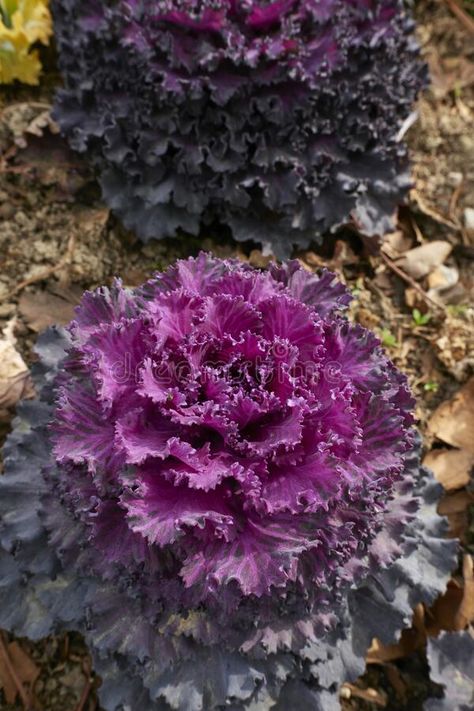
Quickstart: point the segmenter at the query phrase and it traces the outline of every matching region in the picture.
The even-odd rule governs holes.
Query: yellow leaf
[[[38,84],[41,67],[38,52],[31,46],[38,42],[48,44],[52,31],[52,24],[51,17],[46,0],[0,0],[0,83],[10,83],[16,80],[29,84]]]

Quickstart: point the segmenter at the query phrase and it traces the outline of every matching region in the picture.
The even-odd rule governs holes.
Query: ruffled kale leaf
[[[409,622],[414,604],[432,601],[444,588],[456,560],[457,544],[444,539],[445,523],[435,512],[440,489],[419,465],[419,439],[413,427],[412,402],[405,379],[389,361],[373,334],[343,318],[350,296],[328,271],[311,275],[295,262],[262,273],[236,261],[224,261],[204,255],[180,262],[132,292],[120,284],[86,293],[68,330],[52,329],[40,338],[34,375],[39,398],[22,406],[5,448],[5,476],[0,478],[0,626],[34,638],[65,628],[84,633],[104,682],[100,701],[106,709],[197,711],[205,709],[299,709],[301,697],[317,708],[337,708],[337,686],[363,672],[365,654],[375,634],[390,643]]]
[[[399,0],[294,0],[287,2],[182,1],[94,0],[52,0],[57,42],[65,85],[58,93],[54,114],[75,150],[87,152],[96,166],[107,204],[144,240],[173,236],[183,231],[194,234],[216,219],[231,229],[235,240],[254,240],[281,257],[289,255],[293,245],[304,246],[351,219],[369,236],[390,231],[394,210],[409,188],[405,146],[396,138],[426,77],[413,36],[413,25]]]

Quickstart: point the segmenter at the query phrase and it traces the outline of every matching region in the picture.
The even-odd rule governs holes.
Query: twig
[[[410,224],[414,232],[416,237],[417,243],[421,245],[425,243],[426,243],[426,239],[423,234],[419,226],[414,218],[412,214],[410,214],[409,217]]]
[[[92,688],[92,684],[90,678],[88,678],[85,685],[80,699],[76,707],[75,711],[84,711],[87,702]]]
[[[382,258],[390,269],[419,293],[423,300],[433,305],[444,313],[445,309],[441,304],[429,297],[419,284],[399,267],[381,250],[380,255],[381,253]]]
[[[61,270],[71,262],[75,246],[75,237],[73,234],[69,240],[67,249],[65,254],[58,264],[52,267],[50,267],[40,272],[34,276],[19,283],[10,294],[9,298],[15,296],[25,288],[28,286],[47,279],[55,273]]]
[[[86,677],[86,683],[84,687],[82,692],[81,697],[74,711],[84,711],[90,693],[92,688],[92,683],[90,675],[91,673],[90,665],[84,661],[83,666],[83,672]]]
[[[450,218],[454,223],[458,223],[455,213],[460,197],[464,189],[465,183],[465,176],[463,176],[461,181],[454,189],[450,199],[449,208],[449,212]]]
[[[19,146],[13,145],[6,151],[0,156],[0,172],[4,173],[7,172],[7,164],[10,159],[15,155]]]
[[[20,292],[25,288],[40,281],[46,280],[52,275],[64,267],[63,259],[61,262],[54,266],[46,269],[38,273],[34,276],[19,283],[11,293],[10,297],[14,296]]]
[[[445,0],[446,5],[447,4],[451,11],[464,26],[469,33],[474,34],[474,21],[460,6],[455,0]]]
[[[417,190],[413,189],[411,193],[412,198],[417,204],[419,208],[424,214],[438,222],[454,230],[459,230],[459,226],[451,220],[446,217],[433,208],[426,204],[425,200],[423,198]]]
[[[31,700],[29,695],[18,676],[10,658],[4,637],[3,632],[0,632],[0,653],[3,657],[8,671],[11,676],[22,702],[23,706],[26,711],[31,711]]]
[[[459,202],[459,200],[464,190],[465,186],[465,176],[463,176],[461,181],[455,189],[454,189],[450,199],[449,208],[449,215],[453,222],[457,225],[461,235],[463,245],[467,246],[471,243],[469,237],[460,220],[456,215],[455,212]]]

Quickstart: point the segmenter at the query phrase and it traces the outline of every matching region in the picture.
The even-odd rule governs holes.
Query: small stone
[[[448,174],[447,179],[447,181],[451,187],[457,187],[462,183],[463,179],[463,174],[460,172],[456,171],[452,171]]]
[[[428,285],[430,290],[443,291],[456,285],[459,279],[459,271],[454,267],[449,267],[445,265],[439,265],[428,277]]]
[[[474,208],[470,207],[466,207],[464,211],[464,220],[465,226],[467,229],[474,230]]]
[[[441,240],[436,240],[422,245],[406,252],[403,257],[397,260],[397,264],[408,274],[415,279],[420,279],[428,275],[446,260],[452,250],[452,245],[445,241]]]

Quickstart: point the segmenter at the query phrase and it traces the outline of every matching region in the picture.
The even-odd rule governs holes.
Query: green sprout
[[[419,310],[415,308],[412,312],[412,316],[413,320],[414,323],[417,327],[426,325],[431,319],[431,315],[429,314],[422,314]]]
[[[389,329],[383,328],[381,332],[380,336],[383,346],[388,347],[395,347],[398,345],[397,338],[393,335]]]
[[[440,384],[435,381],[429,381],[425,383],[424,382],[423,388],[425,392],[431,392],[435,393],[438,391],[439,385]]]

